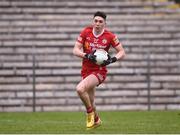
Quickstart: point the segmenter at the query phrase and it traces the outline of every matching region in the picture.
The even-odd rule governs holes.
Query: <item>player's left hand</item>
[[[96,63],[96,55],[93,54],[97,51],[95,50],[91,53],[87,54],[86,52],[85,57],[86,58],[91,61],[91,62]]]
[[[105,61],[100,65],[102,66],[106,66],[117,61],[117,58],[116,57],[112,57],[112,59],[108,54],[108,59],[107,60],[103,60]]]

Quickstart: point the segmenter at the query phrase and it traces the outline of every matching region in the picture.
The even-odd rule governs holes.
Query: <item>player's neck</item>
[[[104,33],[104,28],[100,31],[96,31],[93,27],[93,34],[96,38],[100,36]]]

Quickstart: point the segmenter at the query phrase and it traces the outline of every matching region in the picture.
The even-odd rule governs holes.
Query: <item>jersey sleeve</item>
[[[82,44],[84,43],[85,39],[86,35],[85,37],[86,33],[86,29],[82,30],[77,39],[77,43],[78,42]]]
[[[112,33],[112,38],[111,43],[112,47],[115,47],[121,44],[117,36],[113,34]]]

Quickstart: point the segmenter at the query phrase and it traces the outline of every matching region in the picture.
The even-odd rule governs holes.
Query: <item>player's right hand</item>
[[[96,50],[94,51],[93,52],[88,54],[88,53],[85,54],[85,58],[86,58],[94,63],[96,63],[96,55],[94,55],[94,54]]]
[[[105,61],[100,65],[102,66],[106,66],[117,61],[117,58],[115,57],[110,57],[110,55],[108,55],[108,59],[107,60],[103,60]]]

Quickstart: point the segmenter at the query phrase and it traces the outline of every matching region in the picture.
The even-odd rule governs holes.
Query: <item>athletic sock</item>
[[[96,123],[99,119],[99,116],[97,114],[95,117],[95,121]]]
[[[93,112],[93,108],[92,107],[88,107],[87,109],[87,113],[89,113]]]

